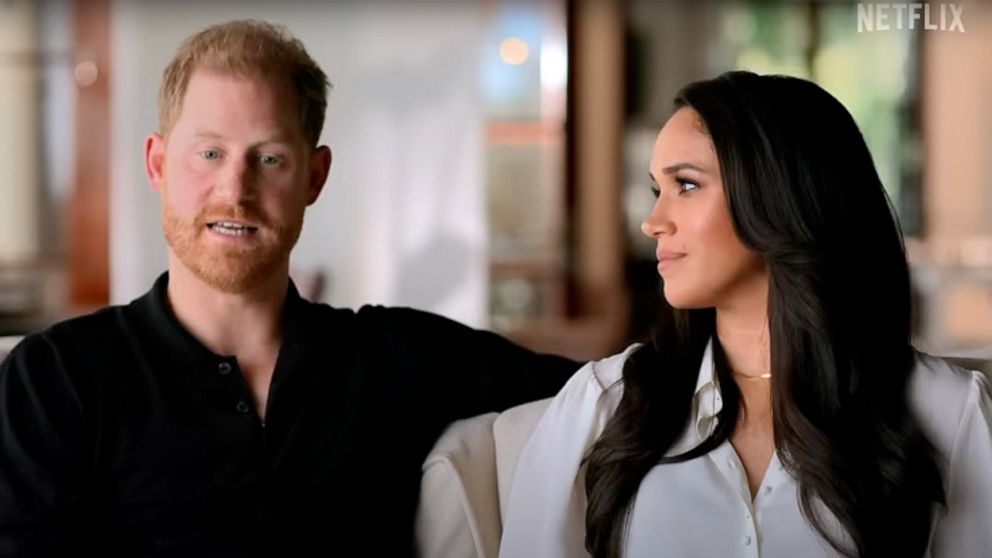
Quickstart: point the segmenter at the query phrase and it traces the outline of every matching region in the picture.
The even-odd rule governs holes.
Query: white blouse
[[[728,441],[705,456],[683,463],[655,466],[643,480],[633,506],[625,548],[627,557],[735,557],[802,558],[840,556],[807,522],[800,511],[797,486],[774,455],[753,501],[741,462]],[[620,402],[622,366],[636,345],[618,355],[586,365],[574,375],[550,405],[521,453],[509,498],[499,556],[503,558],[573,558],[589,556],[583,547],[585,506],[584,473],[579,464]],[[910,383],[911,405],[928,437],[947,460],[944,478],[948,506],[936,514],[927,557],[992,557],[992,394],[985,376],[949,365],[942,360],[918,352]],[[709,345],[702,361],[692,407],[690,425],[667,454],[674,455],[689,450],[710,435],[722,403]],[[827,529],[844,543],[851,541],[833,515],[820,503]]]

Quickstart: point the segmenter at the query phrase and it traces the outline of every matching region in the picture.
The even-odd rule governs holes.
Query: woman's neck
[[[756,377],[770,373],[770,340],[768,322],[767,287],[738,298],[734,303],[718,306],[716,310],[716,335],[728,363],[735,376]]]
[[[764,288],[755,290],[739,298],[735,303],[718,306],[716,313],[716,335],[732,377],[740,390],[744,411],[739,417],[748,424],[754,421],[770,425],[771,401],[771,384],[774,372],[771,368],[770,338],[768,322],[767,283]]]

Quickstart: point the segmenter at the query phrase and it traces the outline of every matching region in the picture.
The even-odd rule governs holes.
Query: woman
[[[665,301],[661,322],[650,342],[581,369],[550,405],[521,456],[508,506],[500,555],[504,557],[739,556],[795,557],[832,556],[992,556],[992,400],[985,378],[915,351],[910,344],[910,282],[900,232],[862,136],[844,106],[815,84],[795,78],[732,72],[684,87],[675,100],[676,110],[657,137],[650,165],[657,201],[641,230],[656,241]]]

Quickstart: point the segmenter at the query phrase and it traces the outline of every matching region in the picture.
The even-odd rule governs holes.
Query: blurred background
[[[964,31],[908,29],[890,16],[888,31],[858,32],[858,2],[801,0],[765,2],[627,0],[444,0],[305,2],[117,0],[0,0],[0,336],[17,336],[108,304],[124,303],[144,293],[167,264],[157,199],[145,182],[141,153],[144,136],[157,128],[156,94],[163,69],[184,37],[207,25],[231,19],[259,18],[283,25],[303,41],[334,83],[322,141],[335,151],[331,176],[320,200],[311,208],[292,262],[294,276],[308,296],[337,306],[406,305],[432,310],[475,326],[496,329],[533,348],[598,359],[648,331],[660,297],[652,245],[637,229],[652,203],[646,171],[651,147],[679,86],[735,68],[784,73],[815,80],[840,99],[859,122],[902,222],[916,290],[916,343],[930,352],[992,357],[992,89],[992,6],[985,2],[960,2]],[[940,27],[941,2],[930,2],[931,20]]]

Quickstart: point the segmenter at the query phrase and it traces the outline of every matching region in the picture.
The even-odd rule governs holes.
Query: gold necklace
[[[773,376],[769,371],[755,376],[745,374],[732,370],[733,375],[740,378],[751,381],[755,381],[769,379]]]
[[[771,379],[772,375],[770,371],[765,372],[757,375],[753,375],[745,374],[735,370],[731,369],[733,375],[749,381],[757,381]],[[759,339],[763,336],[767,336],[768,330],[768,323],[766,318],[766,320],[759,335]]]
[[[732,375],[748,381],[754,381],[767,380],[772,378],[771,372],[769,371],[756,375],[750,375],[739,372],[728,365],[729,368]],[[759,333],[759,340],[762,337],[767,335],[768,329],[767,319]]]

